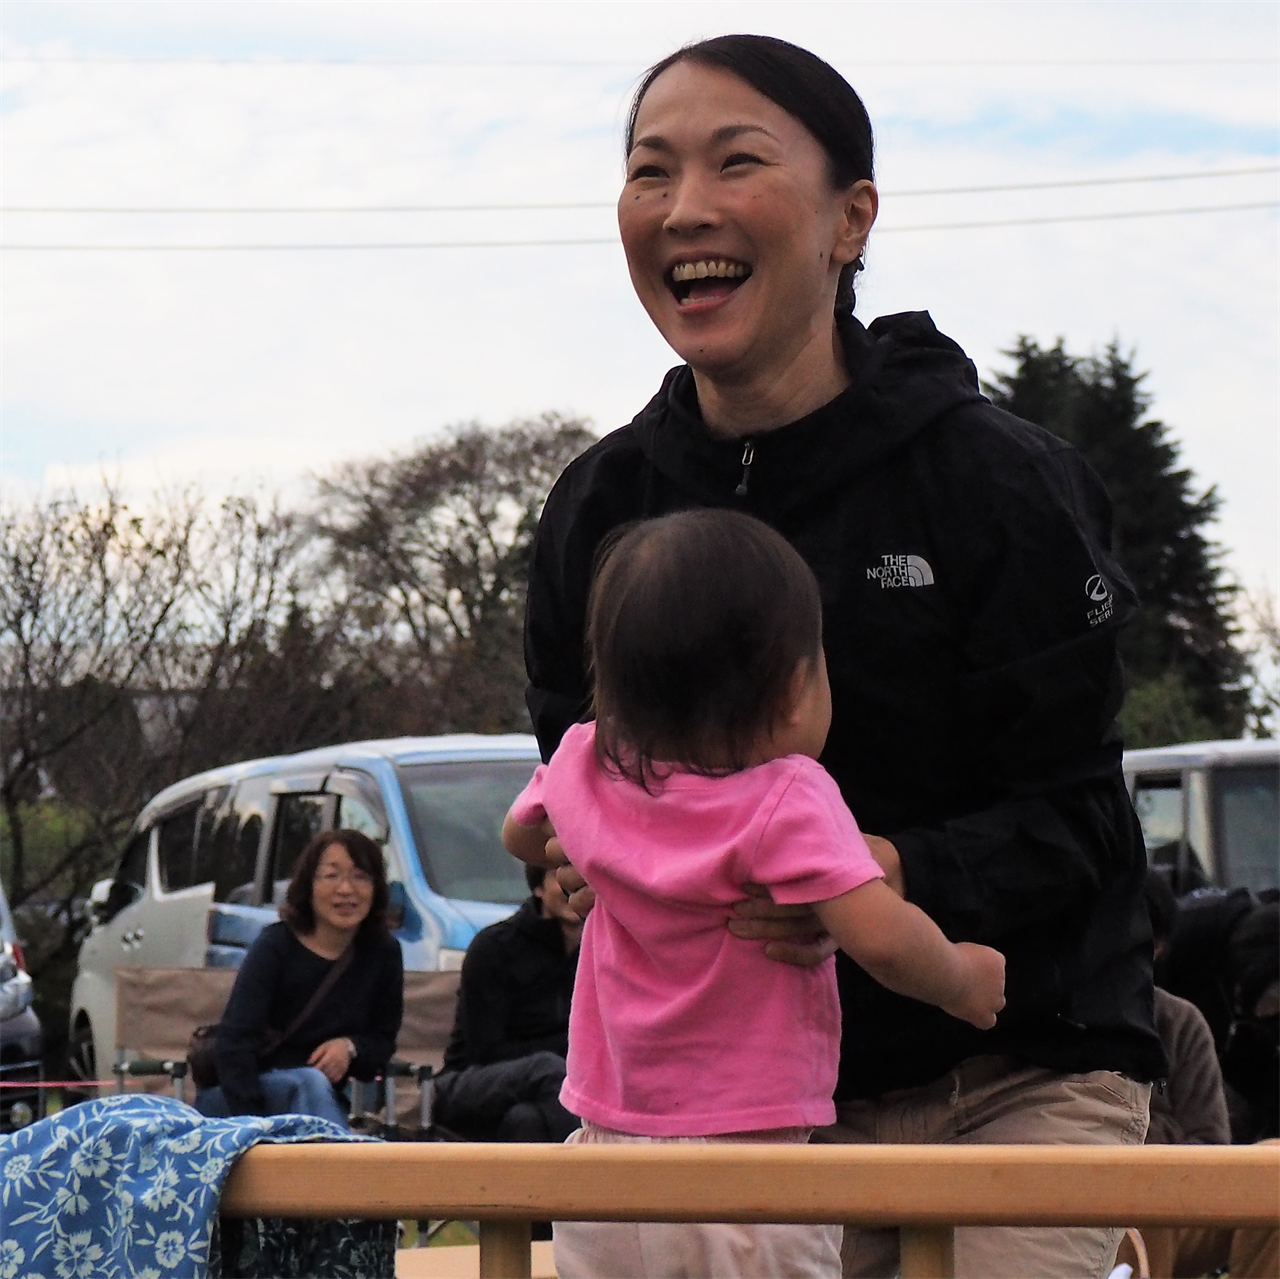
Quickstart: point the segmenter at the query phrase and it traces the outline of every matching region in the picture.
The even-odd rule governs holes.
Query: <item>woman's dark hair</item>
[[[524,870],[526,881],[531,894],[544,885],[547,871],[543,868],[525,862]]]
[[[818,585],[807,564],[780,534],[748,515],[728,510],[705,509],[677,513],[619,529],[602,547],[588,605],[588,655],[595,682],[596,752],[603,765],[644,786],[653,778],[655,760],[695,772],[717,775],[746,767],[759,731],[771,729],[782,711],[798,664],[816,657],[821,644],[821,606]]]
[[[1239,1010],[1247,1016],[1253,1014],[1256,1005],[1265,991],[1280,978],[1280,904],[1273,900],[1255,907],[1238,922],[1231,935],[1228,950],[1229,963],[1236,990]]]
[[[296,931],[305,935],[312,933],[316,926],[312,895],[316,873],[323,854],[330,846],[337,845],[345,850],[356,868],[368,874],[373,881],[373,894],[369,913],[359,926],[358,936],[386,932],[389,894],[383,855],[378,845],[362,832],[349,829],[333,829],[319,832],[304,848],[297,862],[279,913],[282,919]]]
[[[830,181],[835,190],[844,190],[860,179],[873,180],[874,140],[869,116],[859,95],[833,67],[809,51],[774,37],[734,33],[689,44],[649,68],[632,98],[625,134],[625,153],[629,156],[634,144],[637,117],[645,95],[659,75],[677,63],[689,61],[731,73],[798,120],[823,148],[828,160]],[[860,260],[843,266],[836,296],[836,313],[852,312],[855,303],[854,278],[862,265]]]

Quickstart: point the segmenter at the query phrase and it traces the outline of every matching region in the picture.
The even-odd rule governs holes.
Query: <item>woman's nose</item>
[[[710,183],[705,175],[685,171],[674,185],[670,204],[663,224],[664,230],[677,235],[685,235],[718,226],[719,218]]]

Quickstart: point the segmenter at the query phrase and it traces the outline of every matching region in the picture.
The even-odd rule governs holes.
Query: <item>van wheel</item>
[[[68,1046],[68,1079],[91,1081],[97,1080],[95,1047],[91,1025],[86,1022],[79,1022],[73,1030]],[[65,1104],[73,1104],[96,1097],[99,1089],[87,1086],[83,1088],[68,1088],[65,1092]]]

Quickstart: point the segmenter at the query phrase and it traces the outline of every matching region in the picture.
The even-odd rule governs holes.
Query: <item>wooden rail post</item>
[[[903,1279],[954,1279],[955,1270],[954,1253],[954,1229],[950,1227],[916,1227],[902,1227],[900,1234],[900,1272]]]
[[[515,1220],[481,1220],[479,1224],[479,1279],[531,1279],[531,1230],[529,1221]]]

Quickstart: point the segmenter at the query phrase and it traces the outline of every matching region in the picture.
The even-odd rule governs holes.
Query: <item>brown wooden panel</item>
[[[1280,1146],[1264,1147],[796,1146],[580,1146],[393,1143],[362,1145],[257,1146],[243,1157],[228,1179],[220,1210],[229,1215],[708,1221],[848,1221],[872,1225],[1269,1225],[1280,1220]]]

